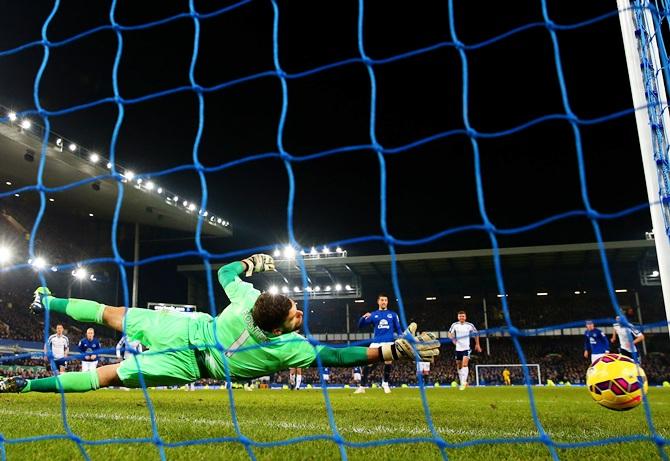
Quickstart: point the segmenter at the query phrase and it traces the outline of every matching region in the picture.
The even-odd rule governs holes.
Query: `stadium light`
[[[93,153],[89,156],[89,160],[93,163],[95,164],[99,162],[100,158],[100,157],[97,153]]]
[[[57,138],[56,141],[56,146],[60,148],[62,152],[63,141],[62,138]]]
[[[629,290],[625,289],[616,289],[615,292],[618,293],[625,293]]]
[[[95,275],[93,274],[91,274],[89,278],[92,281],[97,281],[97,279]]]
[[[8,247],[2,246],[4,247],[0,247],[0,264],[5,264],[11,261],[12,257],[12,252],[10,248]]]
[[[188,201],[184,200],[182,203],[182,204],[184,207],[188,207],[189,203]],[[176,201],[176,198],[175,199]]]
[[[337,247],[336,250],[337,253],[342,253],[343,251],[341,247]]]
[[[273,285],[274,286],[270,286],[269,290],[268,290],[270,294],[275,295],[279,293],[279,290],[277,286]]]
[[[8,186],[11,186],[12,184],[12,182],[11,181],[7,181],[4,183]]]
[[[15,197],[19,197],[21,195],[19,193],[15,193],[14,195]]]
[[[20,126],[22,129],[27,130],[31,128],[32,124],[30,120],[26,119],[24,119],[20,124]]]
[[[163,189],[162,187],[158,187],[157,192],[158,194],[162,194],[163,193]]]
[[[280,257],[281,255],[281,253],[279,249],[275,249],[274,253],[273,254],[274,257]]]
[[[282,293],[288,293],[289,291],[289,290],[288,286],[283,286],[282,289]]]
[[[654,270],[650,275],[650,277],[658,277],[660,274],[658,270]]]
[[[536,292],[537,296],[548,296],[548,292],[537,292],[537,294]]]
[[[338,284],[335,285],[335,290],[337,291],[341,291],[342,289],[342,285],[338,283]]]
[[[295,286],[293,290],[294,292],[299,293],[301,291],[300,287],[296,286]]]
[[[311,249],[310,254],[313,255],[317,255],[318,253],[317,249],[313,246]]]
[[[33,267],[33,268],[37,270],[41,270],[45,268],[47,264],[46,260],[42,257],[36,257],[35,260],[29,260],[29,262]]]
[[[438,299],[435,297],[426,297],[425,299],[428,301],[434,301]]]
[[[152,190],[155,188],[155,184],[151,181],[148,181],[145,185],[145,187],[146,189],[151,191]]]
[[[68,147],[68,148],[71,152],[75,152],[77,149],[77,145],[74,143],[70,143]]]
[[[464,294],[463,299],[471,299],[471,295],[465,295]]]
[[[577,295],[581,294],[581,291],[574,291],[574,294]]]
[[[308,286],[306,289],[306,291],[311,293],[313,290],[311,286]]]
[[[499,294],[497,296],[498,298],[502,298],[503,296],[505,297],[509,296],[507,294],[503,295]]]
[[[331,285],[330,287],[329,285],[325,287],[324,291],[328,291],[327,292],[331,291]]]
[[[314,289],[315,292],[317,292],[321,291],[321,287],[320,286],[316,286]]]
[[[112,168],[112,163],[110,162],[109,161],[106,165],[107,168],[110,169]]]
[[[134,179],[135,175],[135,173],[131,170],[126,170],[123,175],[127,180],[131,181]]]
[[[52,266],[51,269],[52,272],[56,272],[58,271],[58,267],[56,266]]]
[[[88,216],[90,217],[94,217],[94,214],[93,213],[89,213]]]
[[[49,198],[50,203],[51,202],[55,202],[55,199],[53,198]]]
[[[190,211],[194,211],[196,209],[196,205],[192,203],[190,205],[189,203],[188,210]]]
[[[284,254],[285,258],[289,259],[293,259],[295,256],[295,250],[291,245],[287,245],[284,249]]]
[[[329,254],[330,252],[329,248],[326,246],[324,246],[322,252],[325,254]]]
[[[350,286],[352,285],[347,284],[346,286],[345,284],[345,290],[350,291],[351,291],[354,289]]]
[[[363,303],[366,301],[362,299],[357,299],[353,302],[358,303]]]
[[[79,268],[72,271],[72,276],[76,279],[81,281],[89,276],[88,271],[84,268]]]
[[[15,122],[17,119],[17,115],[14,111],[8,113],[8,117],[11,122]]]

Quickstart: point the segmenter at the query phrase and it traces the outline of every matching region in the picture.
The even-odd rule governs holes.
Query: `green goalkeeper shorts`
[[[210,322],[212,317],[205,315],[194,318],[178,313],[166,311],[157,311],[140,308],[129,308],[126,317],[126,334],[128,338],[139,341],[151,350],[125,359],[116,372],[125,386],[130,387],[141,387],[140,372],[143,378],[145,386],[183,385],[201,378],[195,354],[189,340],[189,322],[194,321]]]

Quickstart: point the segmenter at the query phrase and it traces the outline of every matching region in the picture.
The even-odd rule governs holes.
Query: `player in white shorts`
[[[64,373],[67,365],[67,357],[69,353],[69,338],[63,334],[64,329],[62,324],[58,324],[56,327],[56,334],[53,334],[48,338],[47,343],[44,348],[45,357],[48,361],[47,352],[50,351],[53,355],[55,364],[59,373]],[[55,372],[57,370],[51,370]]]
[[[456,366],[460,381],[459,389],[464,390],[468,383],[468,378],[469,370],[468,366],[471,352],[470,346],[471,342],[470,337],[474,334],[475,342],[475,350],[481,353],[479,338],[476,334],[477,330],[473,324],[466,321],[468,315],[463,311],[459,311],[457,315],[458,321],[453,323],[450,328],[448,334],[455,346],[455,354]]]

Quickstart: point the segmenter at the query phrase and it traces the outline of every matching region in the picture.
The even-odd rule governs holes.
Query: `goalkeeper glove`
[[[389,345],[384,345],[380,348],[384,361],[403,359],[415,360],[418,356],[418,360],[421,361],[433,363],[435,356],[439,355],[440,342],[434,334],[429,332],[424,332],[416,335],[417,324],[412,322],[405,331],[402,336]]]
[[[264,254],[255,254],[251,256],[242,260],[242,262],[246,264],[247,269],[245,273],[245,276],[249,277],[255,272],[275,271],[275,266],[273,258],[271,256]]]

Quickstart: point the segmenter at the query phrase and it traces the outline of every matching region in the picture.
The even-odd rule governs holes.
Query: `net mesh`
[[[286,226],[291,245],[300,247],[294,231],[295,164],[333,155],[366,150],[375,151],[381,179],[379,191],[381,234],[340,241],[341,245],[372,241],[384,242],[391,257],[392,279],[402,325],[407,323],[398,277],[396,250],[398,246],[417,246],[454,234],[475,231],[487,233],[492,248],[498,293],[505,294],[506,290],[498,244],[500,236],[528,232],[555,221],[577,216],[589,218],[599,246],[602,265],[614,314],[623,316],[616,298],[599,222],[634,213],[649,206],[644,204],[611,214],[602,213],[591,207],[585,169],[581,130],[586,125],[598,124],[633,114],[634,107],[593,119],[581,118],[571,107],[560,52],[559,31],[580,29],[617,16],[617,10],[575,24],[557,24],[550,16],[546,2],[541,2],[543,21],[525,24],[478,43],[465,43],[459,36],[453,1],[449,1],[450,40],[384,58],[373,58],[366,53],[365,1],[359,0],[357,30],[358,56],[292,74],[282,69],[279,46],[281,7],[273,0],[273,49],[274,69],[207,86],[201,85],[194,74],[199,55],[201,22],[246,6],[251,0],[241,1],[205,14],[198,12],[192,0],[189,9],[179,14],[136,25],[121,24],[114,18],[118,2],[114,0],[111,5],[108,24],[85,31],[56,42],[49,40],[49,26],[62,4],[57,0],[42,27],[41,39],[0,51],[0,59],[36,48],[42,50],[43,58],[34,79],[34,108],[18,111],[18,117],[37,117],[41,122],[42,150],[39,154],[39,166],[35,184],[1,193],[0,198],[34,190],[40,195],[40,207],[31,234],[29,249],[31,258],[35,258],[35,237],[43,218],[48,195],[103,179],[114,179],[117,183],[117,199],[112,228],[113,258],[99,258],[63,265],[65,269],[75,267],[77,263],[90,264],[114,263],[120,272],[124,304],[129,305],[127,268],[135,264],[123,258],[117,244],[119,217],[124,195],[124,178],[116,165],[116,147],[126,107],[183,92],[190,92],[198,99],[197,131],[193,144],[192,163],[145,174],[153,178],[193,170],[198,176],[201,188],[201,208],[206,209],[209,198],[206,174],[232,168],[243,163],[272,158],[281,159],[288,173],[289,191]],[[482,140],[509,136],[549,120],[564,120],[571,125],[579,169],[579,184],[583,208],[553,216],[522,227],[500,229],[489,219],[482,182],[479,145]],[[434,235],[411,241],[400,241],[389,232],[387,224],[387,157],[445,138],[465,135],[472,145],[476,177],[476,191],[481,223],[446,229]],[[470,53],[508,39],[530,28],[543,29],[549,36],[562,99],[562,112],[543,115],[502,132],[483,132],[471,123],[468,111],[470,95],[469,81]],[[655,429],[648,401],[644,399],[648,434],[572,443],[556,442],[545,429],[538,413],[524,352],[519,339],[524,336],[540,334],[544,329],[522,330],[512,323],[507,299],[503,296],[501,301],[506,326],[497,330],[510,336],[524,369],[530,411],[538,433],[537,437],[505,439],[479,439],[456,443],[447,442],[435,428],[424,386],[419,386],[424,416],[432,437],[372,440],[368,442],[352,442],[344,438],[338,430],[327,388],[323,385],[323,397],[331,430],[330,434],[291,438],[276,442],[257,442],[245,436],[238,422],[234,396],[230,386],[228,392],[232,418],[236,436],[170,443],[164,441],[157,427],[154,406],[143,382],[142,386],[153,433],[150,438],[132,439],[84,440],[72,431],[68,422],[65,396],[61,393],[61,413],[66,435],[45,435],[14,440],[0,436],[0,452],[5,460],[5,444],[67,438],[78,445],[82,458],[91,459],[86,447],[91,444],[153,443],[163,459],[167,459],[165,449],[197,443],[231,442],[242,443],[251,459],[256,459],[254,447],[292,444],[314,440],[329,440],[338,445],[342,460],[347,458],[346,447],[362,447],[419,442],[428,442],[437,445],[444,460],[448,458],[446,450],[474,445],[504,443],[543,443],[553,459],[559,459],[557,450],[634,441],[649,441],[656,444],[661,459],[668,459],[663,447],[668,443]],[[462,72],[462,120],[464,128],[435,134],[395,147],[384,146],[377,138],[378,93],[376,67],[432,52],[441,48],[451,48],[459,54]],[[333,72],[344,66],[364,66],[369,76],[369,143],[362,145],[350,145],[297,157],[284,148],[284,132],[289,108],[288,88],[290,81],[325,72]],[[250,156],[211,167],[204,166],[198,157],[205,122],[204,94],[230,90],[241,83],[262,78],[277,78],[281,83],[281,109],[278,126],[275,152]],[[160,27],[174,21],[191,21],[194,29],[192,53],[188,76],[190,84],[128,99],[119,90],[119,65],[124,52],[124,32]],[[112,166],[110,173],[57,187],[45,187],[44,172],[52,118],[86,110],[100,105],[113,105],[117,111],[116,122],[110,144],[109,159]],[[40,86],[53,49],[65,47],[104,30],[112,30],[118,40],[112,75],[113,94],[104,98],[56,110],[45,110],[40,95]],[[215,315],[214,284],[212,277],[212,260],[228,260],[270,248],[262,247],[212,255],[202,244],[202,229],[206,218],[200,215],[195,235],[196,252],[163,255],[138,262],[143,264],[198,254],[204,264],[211,312]],[[667,20],[667,8],[636,2],[631,11],[638,16],[645,11],[650,12],[658,27]],[[305,328],[307,336],[313,344],[318,344],[309,331],[309,300],[305,297]],[[304,287],[308,285],[304,261],[298,257]],[[29,268],[26,263],[2,268],[3,272]],[[666,159],[667,147],[665,141],[659,143],[660,155]],[[641,28],[641,47],[647,46],[649,38]],[[44,337],[48,336],[49,314],[46,310]],[[667,57],[662,49],[663,72],[667,72]],[[658,69],[649,68],[648,85]],[[666,109],[651,103],[649,111]],[[15,121],[6,117],[0,120],[9,125]],[[44,274],[40,273],[41,284],[46,285]],[[226,351],[221,344],[215,344],[221,352]]]

